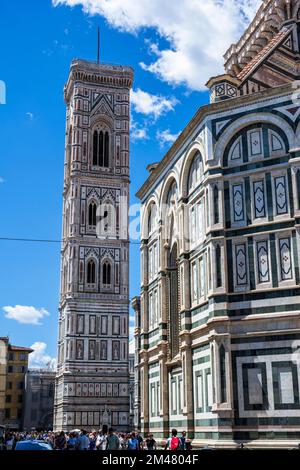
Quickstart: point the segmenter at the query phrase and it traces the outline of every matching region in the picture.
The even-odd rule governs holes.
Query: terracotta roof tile
[[[289,31],[290,33],[290,29],[285,28],[276,35],[275,35],[273,39],[254,57],[242,70],[238,75],[238,79],[242,80],[254,69],[256,65],[262,61],[276,46],[278,46],[281,41],[286,37]]]

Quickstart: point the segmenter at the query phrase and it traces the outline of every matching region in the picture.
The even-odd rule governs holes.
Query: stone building
[[[141,337],[140,335],[141,331],[141,327],[140,323],[141,319],[140,308],[140,298],[141,297],[137,296],[132,299],[131,304],[133,309],[135,313],[135,318],[134,341],[134,395],[133,404],[134,412],[133,410],[134,418],[134,427],[137,431],[141,426],[140,419],[141,412],[140,405],[140,377],[139,358],[139,354],[141,346]]]
[[[28,356],[33,350],[27,347],[15,346],[9,343],[9,337],[1,337],[0,340],[0,424],[12,430],[22,430],[24,413],[25,377],[28,367]]]
[[[135,359],[134,344],[134,340],[129,341],[129,396],[130,400],[129,413],[129,428],[130,430],[134,429],[134,410],[135,388]]]
[[[128,322],[129,313],[129,290],[128,267],[129,250],[128,229],[130,100],[130,90],[133,79],[133,70],[129,67],[101,64],[75,59],[71,65],[69,78],[65,88],[65,99],[67,107],[65,166],[63,201],[63,237],[61,261],[61,288],[58,351],[58,364],[55,395],[54,428],[67,430],[76,427],[96,429],[103,424],[111,425],[120,430],[127,430],[129,422]]]
[[[244,35],[225,53],[225,74],[209,80],[211,103],[200,108],[162,160],[149,168],[151,174],[138,193],[142,206],[142,229],[141,252],[142,268],[140,373],[142,430],[160,437],[166,436],[172,427],[187,431],[197,445],[202,443],[230,446],[243,442],[253,446],[298,444],[300,437],[299,364],[297,350],[300,338],[300,287],[299,266],[300,244],[300,106],[295,81],[300,79],[299,58],[300,2],[265,0]]]
[[[2,425],[4,421],[5,417],[5,404],[6,386],[7,364],[7,350],[8,338],[6,337],[0,337],[0,425]]]
[[[26,372],[25,383],[25,399],[24,408],[23,429],[26,430],[36,429],[49,430],[53,430],[53,420],[54,398],[55,380],[56,372],[51,370],[37,369],[33,369]]]

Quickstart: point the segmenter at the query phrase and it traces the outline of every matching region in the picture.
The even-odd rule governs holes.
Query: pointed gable
[[[95,93],[93,97],[94,99],[92,103],[92,109],[91,116],[98,114],[100,114],[109,116],[113,117],[114,113],[112,105],[112,100],[110,96],[110,100],[107,95],[101,94],[97,94]]]

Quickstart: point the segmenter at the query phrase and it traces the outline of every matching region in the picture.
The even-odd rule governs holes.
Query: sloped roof
[[[246,65],[238,75],[237,78],[243,81],[256,67],[260,63],[287,37],[290,32],[290,28],[283,28],[280,32],[275,35],[265,47]]]
[[[9,350],[16,351],[24,351],[31,352],[34,350],[28,347],[22,347],[11,345],[9,345]]]

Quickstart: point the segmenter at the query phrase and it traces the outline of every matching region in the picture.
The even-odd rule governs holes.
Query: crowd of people
[[[173,429],[171,435],[164,444],[158,445],[152,433],[143,437],[140,431],[128,433],[116,433],[114,429],[103,426],[102,430],[98,431],[88,432],[85,430],[76,430],[68,432],[61,431],[59,434],[52,431],[41,431],[19,432],[5,431],[0,439],[0,450],[15,450],[18,441],[33,440],[43,441],[49,444],[53,450],[86,450],[93,451],[116,450],[146,450],[151,451],[159,449],[172,450],[191,450],[191,444],[184,430],[179,437],[177,430]]]

